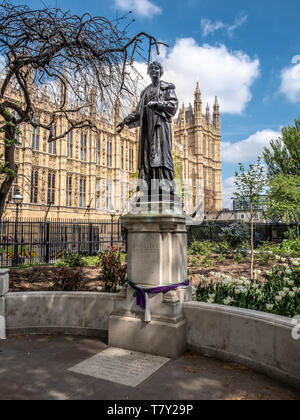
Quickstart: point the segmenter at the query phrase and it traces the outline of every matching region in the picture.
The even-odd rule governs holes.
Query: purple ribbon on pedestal
[[[156,293],[164,293],[175,289],[180,287],[189,286],[190,283],[188,279],[183,282],[174,284],[172,284],[165,286],[161,286],[150,288],[141,288],[134,283],[128,280],[128,284],[137,292],[136,300],[136,304],[146,310],[147,304],[147,298],[146,294],[149,293],[153,294]]]

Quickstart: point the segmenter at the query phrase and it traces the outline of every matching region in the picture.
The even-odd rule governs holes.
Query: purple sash
[[[141,288],[134,283],[130,281],[128,281],[128,283],[133,289],[137,291],[136,302],[137,305],[141,307],[145,310],[146,308],[146,293],[152,293],[150,294],[165,292],[176,289],[176,288],[184,286],[189,286],[190,283],[188,279],[183,282],[174,284],[172,284],[165,286],[160,286],[152,288]]]

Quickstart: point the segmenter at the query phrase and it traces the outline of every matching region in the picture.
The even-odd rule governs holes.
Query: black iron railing
[[[17,236],[16,233],[16,225],[15,220],[2,220],[0,223],[0,267],[6,267],[21,264],[52,263],[70,253],[78,253],[82,255],[91,256],[96,255],[99,251],[107,249],[111,246],[116,246],[121,250],[126,250],[126,233],[119,221],[102,220],[90,222],[67,220],[45,220],[20,219],[17,225]]]

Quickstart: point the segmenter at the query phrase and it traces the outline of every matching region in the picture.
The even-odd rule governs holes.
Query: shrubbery
[[[110,250],[104,251],[99,254],[100,264],[102,271],[101,278],[105,286],[106,291],[114,293],[118,291],[125,283],[127,278],[127,263],[123,264],[124,258],[123,254],[119,252],[117,248],[111,248]]]

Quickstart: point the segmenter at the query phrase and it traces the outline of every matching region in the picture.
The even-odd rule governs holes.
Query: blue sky
[[[233,178],[238,162],[249,163],[254,162],[268,141],[279,135],[281,127],[290,124],[300,115],[300,45],[299,28],[300,2],[295,0],[255,0],[251,2],[243,0],[187,0],[183,1],[171,0],[88,0],[43,0],[26,0],[25,3],[32,7],[56,6],[79,13],[89,12],[94,15],[103,15],[109,18],[131,9],[136,20],[131,27],[132,34],[144,31],[169,44],[170,48],[161,57],[165,70],[164,79],[175,82],[179,101],[187,104],[192,101],[196,82],[199,82],[205,108],[207,101],[212,108],[214,96],[218,95],[222,113],[223,173],[224,205],[228,206],[233,187]],[[144,64],[138,68],[143,72]]]

